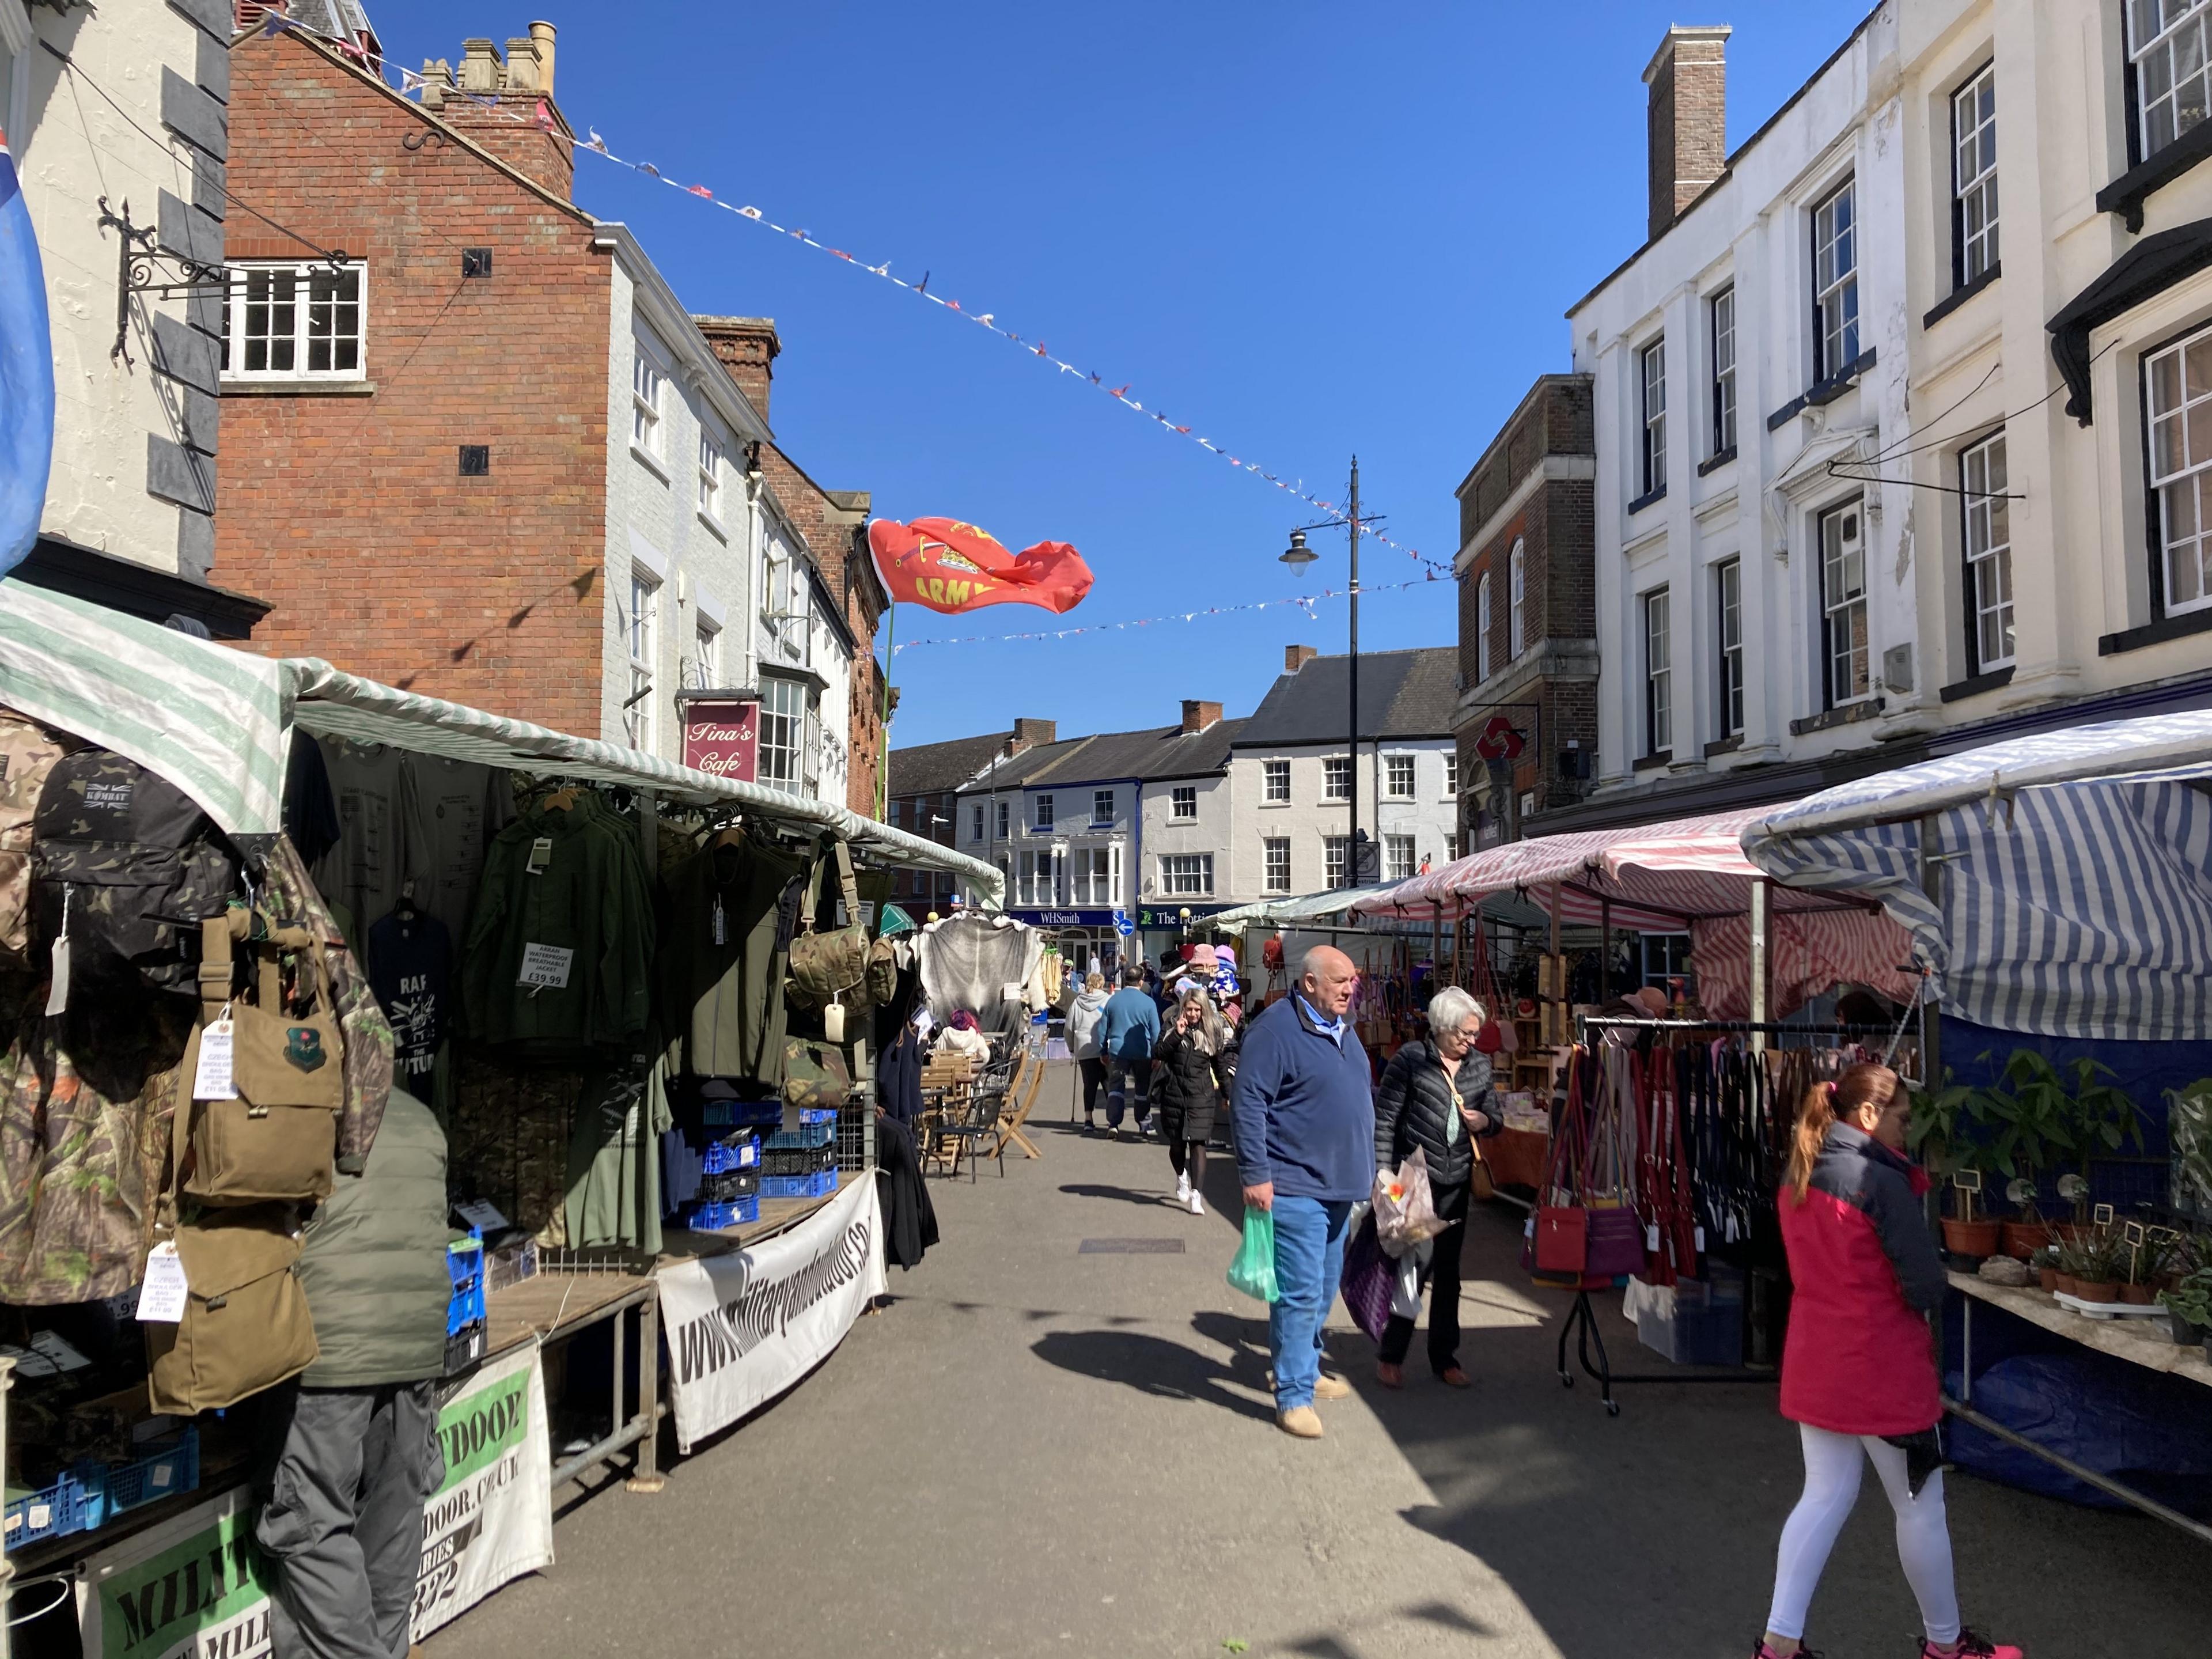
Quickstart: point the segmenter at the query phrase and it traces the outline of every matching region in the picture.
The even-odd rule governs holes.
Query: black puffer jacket
[[[1472,1164],[1471,1139],[1462,1121],[1460,1133],[1448,1143],[1445,1126],[1458,1111],[1452,1097],[1455,1080],[1447,1074],[1431,1039],[1425,1037],[1406,1043],[1385,1066],[1376,1104],[1376,1155],[1379,1170],[1398,1169],[1416,1146],[1423,1150],[1438,1215],[1452,1218],[1465,1213]],[[1469,1109],[1484,1112],[1489,1120],[1482,1135],[1495,1135],[1502,1127],[1495,1102],[1491,1063],[1487,1057],[1472,1049],[1460,1060],[1455,1081],[1460,1097]]]
[[[1170,1138],[1197,1139],[1210,1138],[1221,1093],[1218,1056],[1206,1055],[1189,1036],[1170,1024],[1155,1048],[1151,1097],[1168,1121],[1164,1127]]]

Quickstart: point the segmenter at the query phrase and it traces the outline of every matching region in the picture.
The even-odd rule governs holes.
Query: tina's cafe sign
[[[747,782],[757,781],[759,706],[757,698],[726,693],[680,693],[677,699],[684,731],[684,764],[714,776]]]

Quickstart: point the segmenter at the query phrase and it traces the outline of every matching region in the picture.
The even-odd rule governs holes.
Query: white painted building
[[[1359,830],[1374,849],[1363,879],[1372,884],[1402,879],[1453,857],[1458,806],[1457,750],[1452,730],[1458,695],[1456,649],[1449,647],[1364,653],[1358,659],[1360,708],[1357,757],[1349,750],[1351,658],[1319,656],[1309,647],[1288,647],[1285,672],[1236,736],[1231,749],[1226,874],[1218,890],[1231,904],[1352,885],[1349,848],[1356,774]]]

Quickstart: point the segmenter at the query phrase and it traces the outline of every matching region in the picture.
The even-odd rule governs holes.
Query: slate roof
[[[890,793],[895,797],[952,792],[961,787],[988,765],[1008,739],[1008,734],[1001,732],[891,750],[889,759]]]
[[[1002,763],[988,779],[976,781],[975,789],[1070,786],[1135,779],[1142,781],[1215,775],[1225,770],[1231,744],[1247,721],[1224,718],[1199,733],[1185,734],[1179,725],[1130,732],[1097,734],[1034,747]]]
[[[1458,697],[1456,647],[1438,647],[1362,653],[1359,659],[1360,739],[1450,738]],[[1298,671],[1281,675],[1232,741],[1238,748],[1346,743],[1350,657],[1340,655],[1310,659]]]

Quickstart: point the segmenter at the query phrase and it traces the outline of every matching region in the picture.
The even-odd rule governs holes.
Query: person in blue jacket
[[[1279,1425],[1296,1437],[1319,1438],[1324,1431],[1312,1402],[1348,1395],[1349,1383],[1320,1371],[1323,1327],[1341,1275],[1346,1226],[1352,1205],[1370,1196],[1376,1169],[1374,1097],[1369,1060],[1348,1015],[1358,975],[1352,958],[1333,947],[1317,946],[1304,955],[1297,987],[1252,1021],[1242,1041],[1233,1105],[1236,1146],[1245,1206],[1273,1213],[1279,1298],[1270,1310],[1270,1335]]]
[[[1124,972],[1122,988],[1108,1000],[1099,1018],[1098,1039],[1107,1070],[1107,1120],[1109,1135],[1119,1137],[1125,1109],[1133,1111],[1133,1133],[1146,1133],[1149,1108],[1148,1093],[1153,1053],[1163,1030],[1158,1005],[1145,989],[1143,970],[1133,967]]]

